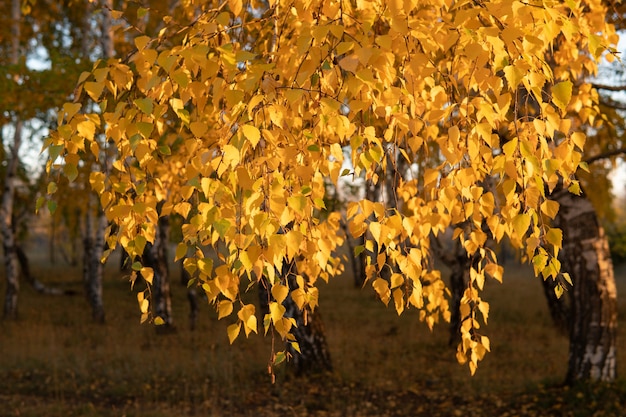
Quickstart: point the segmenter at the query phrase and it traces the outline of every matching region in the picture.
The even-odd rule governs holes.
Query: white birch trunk
[[[2,235],[5,260],[5,273],[7,282],[4,309],[4,317],[10,319],[17,319],[17,309],[19,286],[18,260],[16,251],[13,221],[13,211],[15,191],[15,183],[19,159],[18,153],[21,145],[22,135],[22,122],[18,113],[14,127],[13,143],[10,150],[0,209],[0,231]],[[19,0],[12,0],[12,20],[11,33],[12,39],[11,56],[10,63],[17,66],[19,60],[19,43],[21,35],[20,28],[21,9]]]
[[[566,191],[561,191],[553,197],[562,205],[555,223],[564,231],[563,248],[561,252],[562,269],[570,274],[573,281],[570,332],[570,346],[567,382],[572,383],[579,380],[612,381],[616,378],[617,316],[617,295],[612,262],[610,256],[607,237],[599,223],[593,206],[587,198],[574,195]]]
[[[95,322],[104,323],[105,317],[102,294],[104,266],[101,261],[105,250],[105,234],[108,223],[102,208],[96,196],[92,193],[90,197],[90,202],[86,217],[86,223],[84,241],[85,248],[84,259],[84,283],[86,295],[92,310],[92,317]],[[102,12],[101,41],[104,59],[111,58],[114,54],[111,12],[112,6],[112,0],[102,0]],[[106,170],[108,162],[106,156],[102,164]]]

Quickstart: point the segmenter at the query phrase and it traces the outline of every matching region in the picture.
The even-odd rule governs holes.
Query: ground
[[[321,285],[321,311],[326,327],[334,368],[331,374],[296,379],[283,367],[278,367],[274,385],[267,373],[270,337],[253,335],[229,345],[225,329],[231,320],[217,321],[214,309],[204,302],[196,331],[188,329],[185,287],[178,285],[178,269],[172,267],[176,332],[159,336],[150,325],[140,325],[135,293],[130,290],[126,274],[118,271],[114,260],[107,267],[104,301],[108,319],[105,325],[91,324],[88,305],[81,295],[56,297],[40,295],[24,284],[20,299],[20,319],[16,322],[0,321],[0,405],[1,416],[278,416],[620,416],[626,408],[626,379],[610,385],[563,386],[567,359],[567,339],[553,330],[540,284],[528,269],[515,264],[507,265],[504,284],[488,282],[485,297],[492,304],[489,324],[481,329],[491,338],[492,351],[480,365],[476,375],[471,378],[467,368],[456,363],[453,349],[447,346],[447,327],[441,322],[431,333],[411,309],[400,317],[376,300],[371,289],[354,288],[349,275]],[[59,263],[51,266],[44,251],[33,257],[33,271],[46,283],[81,292],[80,268]],[[618,359],[626,357],[623,324],[626,302],[619,301],[620,335]],[[618,290],[626,290],[626,268],[616,268]],[[618,375],[625,375],[626,368],[620,360]]]

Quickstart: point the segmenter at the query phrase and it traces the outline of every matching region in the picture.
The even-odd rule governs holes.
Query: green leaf
[[[50,194],[54,194],[57,190],[58,188],[56,183],[54,182],[50,182],[47,187],[47,194],[52,195]]]
[[[153,128],[154,127],[152,123],[143,122],[139,122],[136,124],[137,128],[141,134],[145,139],[149,138],[152,132]]]
[[[66,163],[63,167],[63,171],[66,176],[70,182],[73,182],[78,176],[78,170],[75,164]]]
[[[229,229],[231,225],[229,221],[225,219],[221,219],[213,223],[213,226],[218,233],[222,238],[225,236]]]
[[[137,107],[144,113],[147,115],[151,115],[153,110],[153,103],[151,99],[147,98],[142,98],[144,99],[136,99],[134,102]]]
[[[137,18],[140,19],[144,17],[149,11],[151,9],[147,8],[141,7],[137,9]]]
[[[277,365],[285,361],[286,357],[286,355],[284,351],[280,351],[276,353],[274,359],[274,365]]]
[[[52,214],[56,211],[57,205],[56,201],[52,200],[49,200],[47,204],[49,212]]]
[[[36,213],[38,213],[41,208],[46,201],[46,197],[42,196],[41,196],[37,198],[36,205]]]
[[[52,146],[48,147],[49,159],[53,163],[60,155],[64,148],[64,146],[62,145],[50,145]]]

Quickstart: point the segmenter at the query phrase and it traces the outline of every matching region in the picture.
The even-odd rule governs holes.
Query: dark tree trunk
[[[297,327],[292,327],[291,332],[299,346],[301,353],[295,351],[288,342],[286,351],[292,356],[291,364],[292,368],[297,375],[316,373],[321,373],[332,370],[332,363],[326,340],[325,331],[319,311],[319,307],[314,311],[307,307],[303,310],[299,309],[290,293],[283,302],[286,317],[295,319]],[[292,291],[297,288],[296,278],[297,270],[295,262],[289,263],[285,261],[281,273],[282,280]],[[272,297],[267,290],[268,286],[267,280],[264,276],[259,284],[260,309],[263,316],[269,313],[269,303]]]
[[[294,318],[296,322],[296,326],[291,331],[299,345],[300,352],[295,351],[290,344],[287,344],[287,350],[293,357],[293,366],[297,374],[301,374],[318,373],[332,370],[332,363],[326,340],[325,330],[321,316],[318,309],[314,311],[307,307],[303,310],[300,310],[291,296],[288,296],[283,303],[286,309],[285,316]],[[294,272],[290,272],[288,276],[289,286],[292,289],[297,288]]]
[[[463,318],[460,311],[461,300],[469,283],[470,269],[472,264],[471,259],[463,249],[458,240],[455,244],[456,261],[451,264],[450,286],[451,294],[451,316],[449,328],[449,345],[456,347],[461,341],[461,325]],[[459,246],[462,254],[459,254]]]
[[[548,304],[548,308],[554,325],[558,331],[564,335],[569,334],[571,323],[571,293],[569,291],[558,298],[555,292],[555,290],[557,283],[552,279],[541,280],[545,296]]]
[[[158,222],[155,242],[146,246],[143,257],[143,265],[152,268],[154,273],[151,292],[152,296],[152,307],[154,316],[163,319],[164,325],[157,327],[159,332],[166,332],[173,329],[173,323],[169,274],[167,247],[169,239],[169,219],[166,217],[161,217]]]
[[[365,242],[364,234],[354,239],[350,234],[349,230],[345,221],[342,220],[341,224],[345,234],[349,253],[348,255],[351,263],[354,285],[357,289],[363,286],[365,279],[365,267],[366,263],[363,255],[364,251],[358,254],[360,255],[355,255],[355,250],[357,246],[363,246],[364,248]]]
[[[72,291],[68,291],[57,288],[47,286],[37,279],[31,272],[30,267],[30,263],[28,258],[21,246],[16,244],[15,249],[16,253],[19,263],[22,274],[28,283],[30,283],[37,292],[42,294],[53,295],[72,295],[75,293]]]
[[[198,312],[199,309],[197,292],[196,285],[188,285],[189,281],[191,280],[191,276],[188,271],[184,267],[184,259],[180,261],[181,275],[181,284],[187,288],[187,297],[189,304],[190,308],[189,319],[190,330],[195,330],[197,322]]]
[[[469,283],[469,277],[472,260],[458,240],[453,241],[451,247],[444,246],[437,238],[433,238],[431,246],[436,256],[445,264],[450,268],[450,290],[451,294],[450,307],[450,311],[451,315],[449,329],[449,345],[456,347],[461,341],[461,335],[460,331],[462,320],[460,310],[461,300]]]
[[[564,232],[563,248],[560,255],[563,270],[569,273],[573,281],[571,315],[569,365],[566,379],[569,384],[579,380],[612,381],[616,378],[617,294],[607,239],[602,228],[599,224],[596,213],[590,201],[584,197],[574,195],[566,191],[558,191],[553,197],[561,206],[555,222]]]

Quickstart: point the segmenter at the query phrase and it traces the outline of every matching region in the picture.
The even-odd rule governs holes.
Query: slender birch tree
[[[17,177],[17,171],[19,163],[19,151],[22,140],[22,122],[19,109],[15,109],[13,116],[13,140],[9,146],[8,161],[4,182],[4,186],[0,208],[0,227],[2,235],[5,265],[5,273],[7,285],[4,306],[4,317],[10,319],[17,318],[19,283],[19,263],[17,255],[13,223],[13,210]],[[11,33],[12,39],[11,43],[10,64],[16,67],[12,82],[19,83],[20,77],[17,71],[20,57],[20,45],[21,33],[20,29],[21,19],[21,4],[19,0],[11,0]]]

